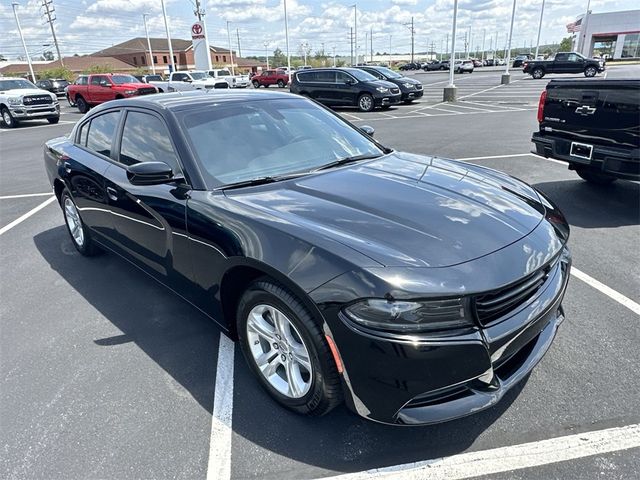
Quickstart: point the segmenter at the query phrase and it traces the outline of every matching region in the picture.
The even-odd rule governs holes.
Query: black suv
[[[330,106],[356,106],[362,111],[371,111],[376,107],[387,108],[392,105],[400,102],[401,96],[400,89],[393,83],[381,80],[358,68],[325,68],[321,69],[312,69],[296,72],[292,76],[290,92],[307,96],[323,104]]]
[[[65,79],[43,79],[36,82],[36,87],[43,89],[60,96],[65,94],[65,89],[70,83]]]
[[[420,81],[406,77],[388,68],[379,66],[362,66],[358,68],[372,75],[380,80],[384,80],[393,83],[399,87],[401,94],[401,101],[406,104],[410,103],[414,100],[423,96],[423,88]]]

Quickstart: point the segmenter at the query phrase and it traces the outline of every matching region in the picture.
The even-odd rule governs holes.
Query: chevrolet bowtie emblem
[[[588,105],[583,105],[583,106],[576,108],[575,113],[579,114],[583,116],[592,115],[596,112],[596,108],[587,106]]]

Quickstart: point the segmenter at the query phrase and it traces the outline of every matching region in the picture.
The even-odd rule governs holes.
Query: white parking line
[[[614,300],[638,315],[640,315],[640,305],[622,294],[616,291],[580,270],[572,266],[571,274],[577,278],[603,293]]]
[[[2,196],[0,196],[0,200],[13,199],[26,198],[33,197],[46,196],[53,195],[53,192],[48,192],[46,193],[24,194]]]
[[[60,120],[57,124],[47,124],[43,125],[31,126],[23,128],[18,127],[18,128],[7,129],[7,128],[0,129],[0,133],[18,132],[22,131],[26,131],[40,128],[53,127],[57,125],[70,124],[74,124],[78,122],[72,121],[64,121]]]
[[[410,480],[414,479],[445,480],[456,480],[507,472],[551,464],[640,447],[640,425],[634,424],[626,426],[571,435],[517,445],[476,452],[472,452],[436,459],[324,478],[324,480],[345,480],[384,479]]]
[[[233,410],[234,364],[234,342],[221,332],[220,336],[214,395],[207,475],[206,480],[229,480],[231,475],[232,414]]]
[[[18,218],[7,225],[1,228],[0,229],[0,235],[5,233],[22,222],[30,217],[48,205],[56,200],[56,196],[52,196],[52,197],[48,199],[39,205]]]

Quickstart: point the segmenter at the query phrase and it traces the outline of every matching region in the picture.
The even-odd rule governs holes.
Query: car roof
[[[192,106],[215,105],[225,103],[239,103],[281,98],[300,99],[300,96],[286,92],[282,92],[263,90],[230,91],[230,89],[209,89],[157,94],[141,96],[107,102],[94,109],[98,112],[104,104],[109,109],[117,104],[124,107],[134,107],[151,108],[162,110],[178,111]]]

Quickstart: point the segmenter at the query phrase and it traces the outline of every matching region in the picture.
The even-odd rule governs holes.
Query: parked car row
[[[309,97],[327,106],[354,106],[365,112],[371,111],[377,107],[384,109],[399,103],[409,103],[423,96],[423,88],[421,83],[417,80],[405,77],[387,67],[365,66],[346,68],[331,68],[311,69],[293,73],[290,91],[294,93]]]

